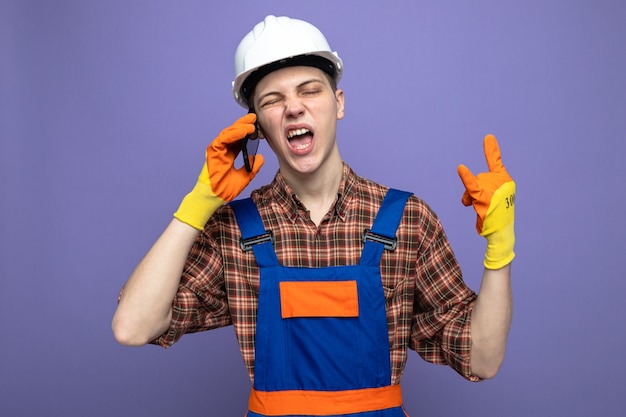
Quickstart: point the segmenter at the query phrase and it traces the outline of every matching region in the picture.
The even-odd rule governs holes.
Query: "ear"
[[[266,137],[263,131],[257,115],[256,128],[257,126],[257,134],[259,139],[266,139]]]
[[[251,108],[250,111],[255,113],[257,117],[255,124],[256,126],[257,132],[257,137],[260,139],[266,139],[265,135],[261,127],[259,119],[259,115]]]
[[[344,112],[344,104],[345,106],[344,97],[344,93],[342,89],[338,89],[335,91],[335,95],[337,106],[337,119],[339,120],[343,119],[345,113]]]

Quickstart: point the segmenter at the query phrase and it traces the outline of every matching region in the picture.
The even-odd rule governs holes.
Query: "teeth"
[[[288,132],[288,138],[290,139],[296,136],[302,135],[310,132],[309,131],[309,130],[305,128],[300,128],[302,129],[298,129]]]

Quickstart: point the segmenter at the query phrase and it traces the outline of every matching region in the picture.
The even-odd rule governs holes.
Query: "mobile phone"
[[[244,137],[241,141],[241,152],[243,157],[244,163],[245,168],[247,172],[251,172],[253,168],[254,164],[255,157],[257,153],[259,142],[258,134],[259,128],[258,123],[255,122],[255,131],[252,133]],[[254,112],[251,109],[249,112],[250,113]]]

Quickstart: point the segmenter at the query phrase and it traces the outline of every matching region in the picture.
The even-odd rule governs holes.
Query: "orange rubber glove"
[[[510,263],[515,256],[514,249],[515,240],[514,225],[514,213],[516,186],[502,162],[499,147],[496,139],[492,134],[484,137],[484,150],[489,172],[479,174],[475,176],[465,165],[459,165],[458,173],[466,189],[462,197],[462,203],[466,206],[473,205],[477,215],[476,228],[480,236],[486,237],[487,243],[484,264],[487,269],[499,269]]]
[[[175,218],[199,230],[203,230],[206,223],[213,213],[222,205],[236,198],[257,174],[264,162],[263,156],[259,154],[256,155],[252,172],[247,172],[244,167],[236,169],[234,165],[236,158],[240,151],[239,141],[255,131],[256,114],[249,113],[239,119],[232,125],[221,132],[207,148],[205,161],[195,186],[190,193],[185,196],[178,209],[174,214]]]

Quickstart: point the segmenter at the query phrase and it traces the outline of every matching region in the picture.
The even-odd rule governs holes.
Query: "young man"
[[[478,296],[466,286],[438,217],[416,196],[390,189],[358,176],[341,158],[336,139],[336,124],[344,115],[344,92],[336,87],[343,71],[342,62],[316,27],[300,20],[269,16],[241,41],[236,54],[236,75],[232,91],[237,102],[252,111],[221,132],[207,149],[206,160],[195,187],[184,199],[171,222],[125,284],[112,324],[116,339],[127,346],[153,343],[168,347],[185,334],[233,324],[253,386],[247,416],[329,415],[404,416],[400,383],[409,347],[431,362],[449,365],[464,377],[474,381],[495,376],[503,360],[512,313],[510,263],[513,258],[515,185],[503,166],[495,137],[487,135],[484,146],[490,172],[474,175],[463,165],[458,170],[466,189],[462,203],[476,207],[477,231],[487,239],[484,274]],[[234,201],[263,165],[263,156],[250,157],[251,171],[233,167],[244,137],[258,129],[278,159],[280,169],[272,183],[253,192],[251,198]]]

